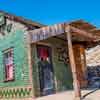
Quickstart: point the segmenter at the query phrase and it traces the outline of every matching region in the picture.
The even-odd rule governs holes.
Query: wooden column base
[[[75,97],[74,100],[81,100],[81,98],[79,97]]]

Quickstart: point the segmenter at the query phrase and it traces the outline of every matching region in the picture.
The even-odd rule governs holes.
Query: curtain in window
[[[4,60],[5,68],[6,80],[12,80],[13,78],[13,57],[12,50],[9,51],[4,54]]]

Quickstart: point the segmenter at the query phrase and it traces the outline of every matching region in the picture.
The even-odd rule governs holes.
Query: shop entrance
[[[47,95],[54,93],[54,74],[52,62],[52,54],[51,56],[52,52],[52,51],[50,47],[42,45],[37,45],[37,55],[39,60],[38,65],[39,76],[40,86],[40,93],[42,96]]]

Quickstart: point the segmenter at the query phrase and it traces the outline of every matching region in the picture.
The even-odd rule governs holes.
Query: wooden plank
[[[100,39],[100,37],[98,37],[95,35],[92,34],[94,33],[87,32],[84,30],[80,29],[70,26],[71,27],[71,31],[76,33],[76,35],[80,35],[90,39],[92,41],[94,41]]]
[[[75,94],[75,100],[81,100],[81,94],[79,82],[77,78],[76,67],[74,56],[72,44],[70,30],[70,26],[66,26],[68,27],[64,30],[68,29],[66,30],[69,31],[65,33],[66,35],[66,36],[68,43],[68,50],[70,62],[72,72],[73,78],[73,83]]]
[[[32,43],[37,42],[41,40],[44,40],[51,37],[63,34],[64,32],[64,27],[65,23],[61,24],[56,24],[51,26],[41,27],[43,28],[33,30],[28,33],[31,34],[31,41]],[[77,37],[78,35],[85,38],[90,40],[93,41],[100,39],[99,35],[97,38],[97,36],[92,34],[93,33],[87,32],[84,30],[80,29],[70,26],[71,28],[71,32],[74,32]],[[68,31],[67,28],[66,31]]]
[[[77,77],[80,83],[80,87],[83,88],[87,86],[86,83],[87,83],[86,80],[85,75],[86,77],[86,68],[85,55],[85,51],[83,50],[85,50],[84,46],[83,46],[79,44],[74,44],[73,47],[74,56],[76,65],[77,66],[76,69],[77,73]]]
[[[36,42],[42,40],[44,40],[50,37],[56,36],[64,33],[64,26],[63,28],[64,24],[56,24],[54,25],[45,27],[38,29],[36,29],[32,31],[30,31],[31,37],[31,42]]]
[[[29,70],[29,80],[32,87],[32,95],[33,93],[32,98],[35,98],[34,92],[35,94],[35,92],[33,88],[34,84],[33,83],[33,76],[32,78],[33,74],[33,71],[32,73],[33,69],[32,56],[32,47],[30,43],[30,34],[25,34],[26,36],[26,41],[27,51],[28,49],[27,54],[28,58]]]

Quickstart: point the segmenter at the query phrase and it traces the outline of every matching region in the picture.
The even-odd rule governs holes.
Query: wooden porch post
[[[81,100],[81,92],[79,82],[77,78],[76,66],[74,56],[72,44],[72,42],[70,30],[70,26],[68,25],[69,26],[65,26],[65,30],[66,38],[68,42],[68,50],[70,62],[72,72],[73,80],[73,84],[75,95],[75,100]]]

